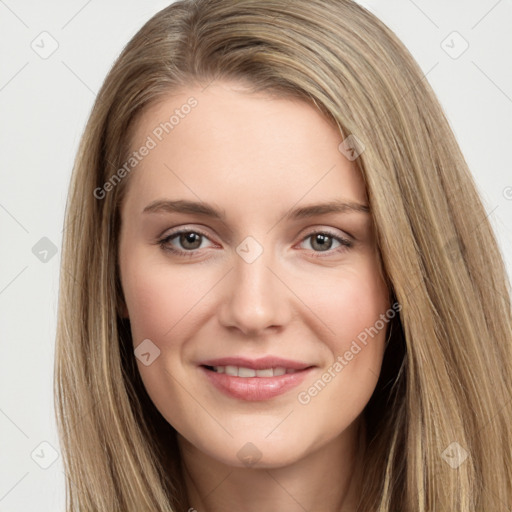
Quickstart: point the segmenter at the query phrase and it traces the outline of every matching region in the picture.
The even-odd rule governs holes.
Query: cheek
[[[372,328],[377,324],[376,328],[379,332],[385,330],[380,319],[389,307],[388,290],[378,271],[376,263],[372,261],[363,262],[350,268],[346,268],[336,276],[332,274],[319,275],[307,280],[301,279],[296,281],[303,287],[300,291],[301,296],[306,297],[305,304],[315,313],[317,326],[323,325],[325,336],[322,340],[328,344],[332,351],[338,354],[347,350],[351,340],[358,338],[362,339],[369,330],[375,334]]]
[[[377,353],[382,352],[378,348],[386,330],[386,324],[381,319],[381,315],[385,313],[388,307],[387,292],[383,285],[371,279],[363,282],[356,280],[345,290],[346,293],[340,294],[336,317],[334,310],[332,314],[334,331],[341,335],[336,338],[342,341],[337,348],[337,353],[346,352],[356,341],[365,348],[365,354],[369,356],[373,346]],[[360,359],[366,359],[363,355]]]
[[[155,270],[138,268],[130,272],[129,276],[123,283],[125,297],[128,309],[133,338],[135,344],[146,338],[154,340],[160,338],[162,334],[172,327],[173,319],[172,315],[179,303],[178,298],[170,290],[166,292],[166,280],[156,274]]]
[[[126,259],[123,269],[123,289],[128,311],[135,344],[146,338],[161,340],[186,316],[191,313],[208,290],[207,283],[200,279],[195,278],[191,273],[165,263],[139,258],[135,254]]]
[[[327,403],[337,404],[338,408],[331,410],[332,416],[330,421],[357,417],[373,393],[380,372],[389,322],[394,315],[394,311],[390,311],[388,289],[379,273],[377,264],[373,262],[346,271],[336,279],[327,281],[317,280],[316,286],[309,285],[308,305],[317,315],[324,327],[323,347],[327,350],[326,367],[302,388],[302,393],[298,398],[299,404],[308,405],[320,415],[324,414]]]
[[[190,319],[200,308],[200,299],[208,289],[206,282],[196,279],[191,282],[191,273],[170,265],[166,262],[156,261],[143,251],[134,251],[124,259],[121,266],[123,291],[128,310],[134,348],[149,338],[160,350],[159,355],[147,366],[137,359],[137,365],[144,385],[153,403],[170,424],[179,429],[191,428],[179,411],[192,410],[189,395],[183,392],[179,383],[188,381],[182,365],[182,352],[186,341],[191,335]],[[198,396],[197,392],[192,390],[194,396]],[[200,411],[195,412],[200,417]]]

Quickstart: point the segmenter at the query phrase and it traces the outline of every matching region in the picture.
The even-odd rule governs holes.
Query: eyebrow
[[[160,212],[194,214],[201,215],[226,222],[226,214],[224,210],[218,209],[212,205],[204,202],[198,202],[186,200],[155,200],[145,207],[142,213],[162,213]],[[288,220],[295,220],[333,213],[358,213],[369,214],[370,210],[368,206],[363,204],[352,201],[333,200],[328,202],[304,206],[292,210],[283,217]]]

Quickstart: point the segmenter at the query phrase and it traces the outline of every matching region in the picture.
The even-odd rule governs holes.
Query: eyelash
[[[184,229],[174,232],[159,240],[158,243],[163,250],[181,257],[194,257],[199,249],[185,251],[173,248],[168,245],[170,241],[182,234],[188,234],[193,233],[208,239],[210,238],[199,230]],[[348,250],[353,247],[353,242],[346,238],[334,234],[327,230],[318,230],[310,233],[301,240],[301,243],[309,238],[319,234],[326,235],[340,243],[340,247],[323,251],[313,251],[313,257],[319,258],[324,257],[322,253],[327,253],[328,255],[337,254]]]

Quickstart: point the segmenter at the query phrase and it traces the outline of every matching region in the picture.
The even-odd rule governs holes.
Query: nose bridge
[[[287,304],[284,287],[274,274],[275,261],[270,247],[265,247],[251,237],[247,237],[237,248],[234,260],[234,267],[227,284],[227,288],[221,308],[221,321],[226,326],[235,326],[246,333],[250,332],[256,333],[268,327],[274,327],[282,325],[286,320],[285,310]]]

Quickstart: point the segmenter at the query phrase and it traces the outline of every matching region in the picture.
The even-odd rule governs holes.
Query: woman
[[[362,7],[349,1],[178,1],[154,16],[127,45],[103,84],[84,134],[71,183],[63,251],[56,360],[56,404],[67,477],[68,510],[178,511],[183,510],[456,511],[504,510],[512,506],[511,313],[507,274],[492,230],[465,161],[437,100],[414,60],[392,32]]]

